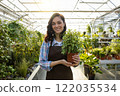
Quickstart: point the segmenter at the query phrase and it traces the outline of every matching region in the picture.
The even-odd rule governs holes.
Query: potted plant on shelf
[[[80,54],[81,61],[84,63],[85,67],[88,67],[85,69],[89,69],[84,71],[88,71],[84,73],[86,74],[84,75],[87,75],[89,79],[90,80],[94,80],[95,76],[96,71],[97,72],[102,74],[101,70],[100,70],[98,65],[99,63],[99,59],[95,57],[97,56],[90,54],[89,54],[84,53]]]
[[[120,60],[120,39],[117,39],[116,42],[116,47],[114,49],[117,51],[118,55],[117,53],[117,58],[115,59]]]
[[[99,53],[99,55],[101,60],[105,60],[106,58],[105,59],[106,53],[102,51]]]
[[[120,60],[120,39],[115,39],[111,41],[110,46],[112,48],[111,52],[112,50],[116,51],[114,52],[115,56],[114,54],[115,58],[115,59]]]
[[[101,47],[103,48],[100,48],[99,56],[101,60],[105,60],[107,58],[106,51],[106,47]]]
[[[91,53],[94,55],[99,59],[101,57],[99,55],[102,50],[102,48],[95,48],[93,49],[92,49]]]
[[[77,54],[83,50],[82,47],[82,41],[80,37],[80,32],[75,31],[77,30],[72,31],[70,28],[68,31],[66,31],[65,35],[63,37],[62,53],[63,54],[67,54],[67,61],[73,63],[74,63],[72,57],[73,55]]]
[[[113,56],[116,60],[117,57],[117,53],[118,54],[116,50],[114,49],[112,49],[111,52],[112,58]]]
[[[112,60],[111,50],[112,50],[111,46],[107,46],[106,48],[106,52],[107,58],[108,60]]]

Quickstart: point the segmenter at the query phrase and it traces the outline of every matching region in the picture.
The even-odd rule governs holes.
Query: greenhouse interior
[[[46,71],[41,68],[39,60],[40,50],[47,33],[47,28],[48,22],[53,13],[58,13],[62,14],[65,18],[67,28],[66,33],[63,37],[69,32],[71,31],[76,34],[79,39],[80,44],[77,45],[80,50],[79,54],[80,62],[78,66],[74,67],[70,67],[72,71],[73,75],[73,80],[120,80],[120,0],[0,0],[0,80],[46,80]],[[73,43],[73,45],[68,45],[71,46],[76,45]],[[68,37],[70,41],[70,39],[68,33]]]

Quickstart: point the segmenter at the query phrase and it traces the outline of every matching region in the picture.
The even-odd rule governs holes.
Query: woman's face
[[[65,25],[62,19],[58,16],[54,18],[52,22],[52,27],[54,31],[56,34],[60,34],[63,30]]]

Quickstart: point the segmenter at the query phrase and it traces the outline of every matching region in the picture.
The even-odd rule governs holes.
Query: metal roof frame
[[[74,0],[76,1],[74,7],[70,10],[41,10],[38,4],[42,4],[42,2],[38,2],[37,0],[33,0],[33,2],[27,1],[26,2],[22,0],[15,0],[13,1],[17,1],[27,10],[23,10],[13,2],[10,0],[5,0],[7,1],[18,10],[14,10],[16,9],[10,7],[3,3],[4,0],[0,0],[0,6],[2,6],[3,8],[0,7],[0,11],[6,14],[11,16],[12,17],[17,19],[15,20],[23,18],[22,19],[24,20],[20,22],[23,22],[31,26],[36,24],[36,23],[39,25],[36,25],[33,29],[39,28],[36,26],[38,26],[42,24],[39,22],[33,23],[34,22],[36,21],[34,20],[47,20],[50,18],[43,17],[45,18],[41,17],[35,17],[34,14],[37,13],[48,13],[59,12],[64,13],[68,14],[66,13],[71,13],[71,15],[77,14],[81,13],[80,14],[84,12],[84,13],[88,13],[87,17],[82,16],[78,17],[66,17],[67,20],[78,20],[76,19],[81,20],[93,20],[104,17],[106,15],[114,11],[114,12],[119,13],[120,13],[120,10],[115,11],[117,7],[118,8],[120,7],[119,5],[118,7],[114,4],[112,0],[108,0],[101,2],[103,1],[94,1],[88,2],[84,0]],[[81,10],[77,9],[80,4],[85,4],[93,10],[83,10],[83,9]],[[28,4],[35,5],[39,9],[37,10],[29,10],[31,9],[27,7]],[[113,10],[100,10],[100,8],[104,6],[104,5],[108,6],[108,7]],[[6,18],[10,20],[14,20],[12,18],[8,17],[3,14],[0,14],[0,16]],[[93,19],[93,13],[99,14],[100,16],[98,17],[94,17]],[[108,2],[114,6],[114,10],[111,6],[109,6]],[[98,5],[98,7],[94,8],[92,5],[94,4],[94,5]],[[28,14],[30,14],[34,17],[29,17],[31,16]],[[80,24],[76,24],[77,27]],[[78,21],[80,22],[82,21]]]

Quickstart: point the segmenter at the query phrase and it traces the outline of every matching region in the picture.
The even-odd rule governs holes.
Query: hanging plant
[[[113,26],[109,25],[108,30],[110,32],[114,32],[112,27]]]
[[[98,28],[98,32],[103,32],[103,24],[99,24],[97,28]]]
[[[87,33],[91,33],[91,28],[89,24],[88,24],[86,29]]]

